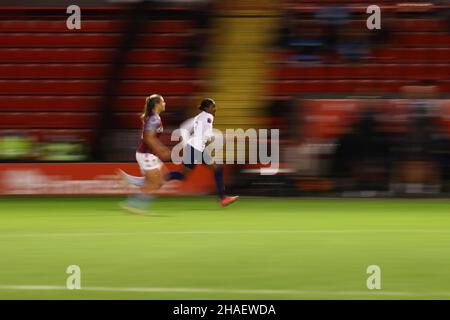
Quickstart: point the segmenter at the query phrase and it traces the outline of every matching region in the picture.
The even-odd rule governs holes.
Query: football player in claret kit
[[[171,152],[166,146],[162,144],[158,137],[163,131],[163,125],[160,117],[160,113],[164,112],[166,103],[161,95],[153,94],[146,99],[143,113],[141,116],[143,127],[141,141],[136,153],[136,159],[144,177],[137,177],[131,176],[120,170],[119,171],[122,178],[127,182],[140,187],[141,193],[129,197],[125,202],[120,204],[123,208],[134,213],[144,213],[151,201],[155,198],[154,193],[168,180],[180,178],[180,174],[176,172],[163,173],[164,166],[162,161],[171,161]]]

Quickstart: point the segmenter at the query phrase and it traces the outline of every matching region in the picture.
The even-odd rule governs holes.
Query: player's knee
[[[162,185],[162,183],[158,182],[152,182],[148,183],[142,187],[142,191],[146,193],[151,193],[159,189]]]

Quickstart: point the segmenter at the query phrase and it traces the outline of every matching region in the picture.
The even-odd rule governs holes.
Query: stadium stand
[[[282,96],[319,98],[315,104],[307,101],[305,108],[316,112],[314,105],[319,105],[323,115],[333,115],[339,100],[332,102],[323,99],[342,99],[354,96],[361,96],[381,98],[403,98],[403,88],[418,84],[431,83],[439,96],[444,97],[450,92],[450,34],[447,28],[448,22],[440,12],[448,12],[450,6],[429,2],[403,3],[393,0],[378,1],[382,9],[382,27],[383,33],[373,36],[366,26],[366,6],[357,1],[341,1],[338,6],[334,1],[318,0],[299,3],[286,0],[284,11],[286,21],[280,29],[280,40],[273,55],[272,80],[269,87],[272,97]],[[349,33],[355,33],[355,29],[365,33],[365,37],[359,39],[368,39],[368,51],[358,59],[348,59],[340,54],[338,47],[347,40]],[[318,128],[342,127],[339,123],[330,126],[329,119],[341,121],[339,116],[329,117],[319,116],[311,123],[309,137],[320,135]],[[333,23],[324,21],[324,17],[334,17]],[[324,9],[328,7],[329,11],[324,13]],[[352,105],[344,100],[343,104]],[[332,24],[332,32],[328,24]]]
[[[0,135],[20,129],[42,141],[64,136],[85,140],[88,145],[93,143],[104,101],[105,92],[112,65],[120,47],[126,22],[123,18],[127,13],[127,7],[83,7],[82,29],[78,30],[67,30],[65,8],[47,7],[0,7]],[[141,112],[146,95],[156,92],[163,93],[170,108],[168,126],[181,120],[175,116],[185,106],[187,97],[198,92],[201,87],[198,68],[186,65],[187,50],[194,39],[195,17],[194,8],[178,6],[152,8],[164,12],[159,19],[145,21],[136,39],[136,44],[126,54],[126,62],[120,73],[120,82],[115,93],[113,127],[117,129],[138,129],[140,125],[137,115]]]
[[[275,71],[274,94],[285,94],[289,92],[307,93],[330,92],[349,94],[355,86],[354,79],[373,81],[367,88],[375,88],[377,92],[398,93],[400,88],[415,80],[436,80],[442,92],[448,92],[450,57],[450,35],[446,30],[446,21],[438,15],[430,17],[429,12],[437,8],[424,2],[421,6],[429,9],[411,16],[398,13],[398,1],[381,1],[380,5],[392,5],[383,13],[382,21],[389,20],[389,36],[385,35],[381,45],[369,40],[369,51],[358,64],[348,60],[340,55],[337,48],[345,42],[347,35],[361,29],[370,36],[370,32],[365,25],[366,20],[361,18],[365,11],[348,13],[340,24],[351,26],[347,28],[340,28],[336,25],[339,31],[334,42],[329,42],[329,29],[321,22],[317,11],[322,9],[321,5],[333,3],[330,1],[306,1],[314,6],[316,11],[303,13],[302,9],[307,5],[296,6],[289,2],[285,3],[288,8],[297,8],[294,13],[290,12],[288,18],[294,20],[290,25],[292,35],[280,50],[275,53],[275,61],[279,62]],[[329,5],[333,10],[327,15],[338,17],[343,14],[337,8],[350,11],[358,1],[342,1],[338,7]],[[306,59],[310,58],[311,48],[304,49],[313,45],[321,46],[316,52],[319,56],[313,66]],[[316,44],[308,36],[308,31],[320,30],[319,34],[314,36]],[[288,92],[279,92],[280,87],[285,87]],[[328,82],[336,79],[342,80],[339,82]],[[304,34],[305,40],[298,34]],[[303,43],[298,44],[303,39]]]

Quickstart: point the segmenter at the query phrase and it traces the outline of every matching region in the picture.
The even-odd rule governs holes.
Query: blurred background
[[[375,3],[381,7],[381,30],[367,30],[367,4],[351,0],[335,2],[327,0],[293,1],[268,1],[258,0],[236,1],[194,0],[148,1],[46,1],[46,5],[36,5],[35,1],[19,0],[12,5],[3,1],[0,5],[0,160],[4,171],[14,164],[61,163],[133,163],[140,135],[140,115],[146,97],[153,93],[163,94],[167,104],[163,119],[165,130],[162,141],[171,147],[170,134],[182,122],[196,113],[199,101],[206,96],[216,100],[218,108],[215,125],[218,129],[235,128],[280,128],[280,174],[263,177],[252,165],[236,165],[229,168],[231,190],[247,195],[291,196],[334,194],[365,197],[405,195],[441,196],[450,192],[450,4],[446,1],[418,1],[410,3],[392,0],[380,0]],[[66,7],[73,4],[81,6],[81,30],[68,30]]]

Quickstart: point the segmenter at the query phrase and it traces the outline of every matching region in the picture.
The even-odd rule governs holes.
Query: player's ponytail
[[[154,94],[146,98],[146,101],[144,106],[144,110],[142,114],[141,115],[141,120],[144,122],[148,119],[153,112],[153,110],[157,103],[161,102],[162,96],[158,94]]]

